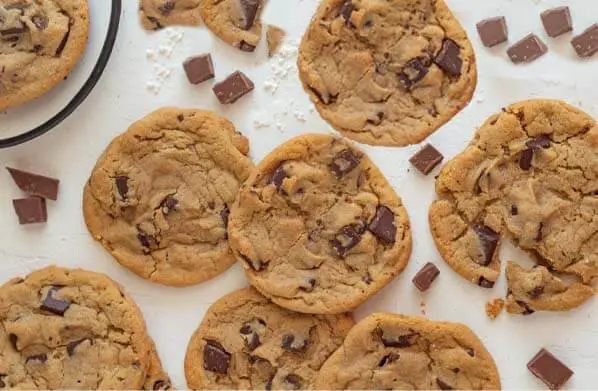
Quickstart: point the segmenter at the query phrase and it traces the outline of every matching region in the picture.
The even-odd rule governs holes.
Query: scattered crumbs
[[[157,60],[158,57],[156,52],[154,50],[148,49],[146,52],[146,56],[148,60],[152,61],[152,62]]]
[[[159,93],[163,86],[172,74],[172,70],[175,65],[170,63],[169,60],[184,37],[184,31],[179,28],[169,28],[165,30],[165,36],[157,49],[151,48],[146,50],[146,58],[154,64],[154,70],[152,78],[146,82],[146,86],[147,90],[156,95]]]
[[[294,114],[295,118],[300,122],[306,122],[305,114],[297,110],[295,110],[293,114]]]
[[[298,41],[292,41],[282,45],[276,54],[274,55],[269,63],[271,68],[271,76],[264,82],[264,89],[273,95],[277,92],[282,81],[288,78],[289,74],[296,74],[296,59],[298,51]]]
[[[420,303],[420,310],[422,315],[426,316],[426,311],[427,309],[426,304],[422,296]]]
[[[498,298],[486,303],[486,313],[489,318],[493,320],[497,318],[503,310],[505,305],[505,303],[503,299]]]

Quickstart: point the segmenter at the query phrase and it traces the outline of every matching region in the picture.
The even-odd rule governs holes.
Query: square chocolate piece
[[[547,47],[537,35],[531,33],[516,43],[507,50],[507,53],[512,62],[516,64],[523,63],[529,63],[539,58],[547,52]]]
[[[571,42],[573,46],[579,57],[583,58],[590,57],[595,54],[598,50],[598,23],[591,26],[587,29],[581,34],[573,38]]]
[[[431,286],[440,273],[439,269],[432,263],[428,262],[415,276],[412,281],[415,286],[422,292],[427,291]]]
[[[551,390],[559,390],[571,378],[574,373],[571,369],[566,366],[552,354],[545,349],[541,349],[539,353],[527,364],[528,368],[532,373],[546,384]]]
[[[419,151],[413,156],[409,160],[411,164],[423,174],[426,175],[430,173],[443,159],[443,155],[434,147],[430,144],[427,144]]]
[[[193,57],[188,58],[183,64],[184,69],[186,73],[188,79],[191,84],[199,84],[215,77],[214,70],[212,59],[210,54],[204,54]]]
[[[477,29],[480,37],[484,46],[488,47],[492,47],[508,40],[508,31],[505,17],[501,16],[502,17],[495,17],[483,20],[477,23]]]
[[[221,104],[232,104],[245,95],[254,90],[254,84],[246,75],[239,71],[236,71],[221,82],[214,85],[213,90]]]
[[[542,12],[541,17],[544,27],[548,36],[553,37],[557,37],[567,32],[571,32],[573,28],[572,24],[572,20],[569,8],[570,7],[564,6],[555,8]]]
[[[7,168],[14,181],[21,190],[30,195],[44,198],[52,200],[57,200],[58,192],[59,180],[31,173],[8,167]]]
[[[13,205],[21,225],[36,223],[45,223],[47,220],[47,212],[45,199],[38,197],[29,197],[29,198],[13,200]]]

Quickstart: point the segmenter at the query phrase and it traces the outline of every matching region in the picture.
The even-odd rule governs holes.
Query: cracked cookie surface
[[[0,380],[1,388],[40,389],[142,389],[149,371],[156,374],[160,369],[158,364],[151,367],[152,360],[158,360],[151,339],[147,336],[145,323],[141,313],[135,303],[125,295],[117,284],[104,275],[78,269],[72,270],[55,267],[49,267],[32,273],[24,278],[15,278],[0,287]]]
[[[478,79],[474,52],[466,34],[443,0],[323,0],[302,41],[298,60],[300,79],[322,117],[343,135],[360,142],[375,145],[402,146],[420,142],[449,120],[470,102]]]
[[[139,7],[139,16],[143,27],[149,30],[158,30],[168,26],[177,25],[186,25],[190,26],[199,25],[201,20],[200,11],[200,0],[140,0]]]
[[[181,286],[199,283],[226,271],[235,261],[228,244],[226,230],[229,212],[239,187],[253,170],[253,164],[247,155],[249,148],[248,140],[240,134],[228,120],[206,111],[166,108],[157,111],[134,123],[125,133],[113,140],[98,161],[85,188],[83,206],[85,219],[90,232],[120,263],[144,278],[164,285]]]
[[[86,47],[89,25],[87,0],[1,0],[0,5],[0,110],[19,105],[39,97],[51,89],[66,77],[78,62]]]
[[[411,252],[411,235],[409,219],[400,199],[380,171],[364,153],[345,141],[326,135],[311,134],[298,137],[280,146],[267,156],[241,188],[231,211],[229,230],[229,241],[236,256],[242,263],[251,284],[278,305],[300,312],[313,313],[342,313],[353,309],[380,290],[405,268]]]
[[[458,389],[475,390],[493,390],[500,389],[500,377],[493,359],[477,336],[466,326],[454,323],[429,321],[425,319],[392,314],[378,313],[370,316],[358,323],[349,333],[342,346],[323,364],[316,381],[316,389],[389,389],[444,390]]]
[[[506,307],[510,313],[530,314],[537,310],[567,310],[576,307],[594,295],[592,284],[598,274],[598,137],[598,128],[594,120],[581,111],[562,102],[545,100],[533,100],[515,104],[488,119],[476,133],[473,140],[463,152],[446,164],[437,180],[436,191],[439,199],[432,203],[429,213],[430,227],[438,249],[445,261],[464,278],[485,288],[492,288],[500,273],[499,247],[501,240],[508,238],[517,246],[530,254],[537,264],[533,269],[526,270],[514,264],[508,264],[507,271],[508,298]],[[566,274],[577,281],[567,283],[562,277]]]
[[[207,312],[200,326],[192,337],[188,347],[185,362],[185,370],[188,386],[192,389],[267,389],[278,390],[311,389],[319,369],[327,358],[338,348],[353,325],[350,315],[310,315],[292,312],[272,303],[252,288],[246,288],[232,293],[218,300]]]

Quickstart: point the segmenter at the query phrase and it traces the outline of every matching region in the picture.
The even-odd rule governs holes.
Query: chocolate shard
[[[441,379],[437,377],[436,382],[440,390],[453,390],[454,388],[450,385]]]
[[[542,12],[541,17],[544,27],[548,36],[553,37],[557,37],[565,33],[572,31],[573,28],[571,15],[570,12],[569,7],[565,6],[554,8]]]
[[[435,147],[430,144],[427,144],[422,148],[414,155],[408,161],[420,172],[425,175],[429,174],[437,165],[441,163],[444,157]]]
[[[236,71],[221,82],[214,85],[213,90],[216,96],[221,104],[231,104],[235,102],[245,95],[254,90],[255,87],[253,82],[243,73],[239,71]]]
[[[225,204],[223,209],[220,212],[220,216],[224,224],[225,228],[228,228],[228,224],[230,212],[229,206]]]
[[[68,309],[70,308],[71,304],[70,300],[54,298],[54,294],[60,290],[56,287],[51,287],[48,291],[46,296],[42,302],[40,308],[42,310],[47,311],[60,316],[63,316]]]
[[[340,179],[357,167],[360,163],[361,157],[356,154],[350,149],[344,149],[335,155],[333,159],[332,163],[330,163],[329,168],[336,178]]]
[[[581,34],[577,36],[572,39],[571,43],[577,54],[581,58],[585,58],[593,56],[598,50],[598,22],[588,28]]]
[[[28,29],[26,25],[22,23],[19,24],[13,27],[3,28],[5,29],[0,29],[0,35],[3,36],[15,35],[24,33],[28,31]]]
[[[27,194],[53,200],[57,200],[59,183],[59,180],[35,174],[12,168],[6,167],[18,187]]]
[[[403,69],[398,75],[399,80],[405,89],[411,89],[412,86],[423,79],[428,73],[430,64],[426,61],[420,58],[415,58],[406,63]]]
[[[479,242],[482,248],[483,256],[482,262],[479,262],[481,265],[486,266],[492,262],[495,252],[500,240],[500,235],[487,226],[481,224],[477,224],[472,228],[478,237]]]
[[[281,348],[287,351],[296,353],[305,351],[309,344],[309,339],[304,337],[304,336],[292,334],[284,334],[281,340]]]
[[[495,284],[495,281],[493,281],[489,280],[482,276],[480,276],[478,280],[478,285],[481,287],[489,289],[493,288]]]
[[[446,38],[443,42],[440,50],[433,61],[447,74],[451,76],[456,77],[460,76],[463,64],[463,61],[460,56],[460,48],[456,42],[450,39]]]
[[[357,224],[353,224],[344,227],[338,232],[335,238],[330,242],[332,246],[340,257],[343,257],[347,252],[358,244],[361,240],[364,231],[362,225]]]
[[[262,0],[238,0],[241,12],[242,22],[240,28],[244,30],[250,30],[254,26],[259,10],[262,5]]]
[[[395,243],[397,230],[395,223],[395,215],[390,208],[383,205],[377,206],[376,214],[368,226],[368,230],[381,242],[388,245]]]
[[[551,390],[559,390],[565,385],[572,376],[575,373],[551,353],[545,349],[541,349],[532,359],[527,365],[528,369],[538,378],[548,386]]]
[[[223,346],[217,342],[213,341],[206,341],[206,344],[204,348],[203,359],[203,365],[204,369],[211,372],[223,374],[227,374],[228,372],[231,361],[231,354],[225,350]]]
[[[534,61],[545,54],[548,50],[547,46],[544,43],[537,35],[531,33],[516,43],[507,50],[507,53],[509,57],[514,64],[527,63]]]
[[[115,183],[118,193],[122,199],[126,199],[128,194],[129,190],[128,182],[129,178],[125,176],[118,176],[116,177],[115,178]]]
[[[439,269],[432,263],[428,262],[415,276],[412,281],[417,288],[422,292],[427,291],[431,286],[440,273]]]
[[[187,77],[190,83],[196,85],[206,81],[214,78],[215,74],[211,54],[203,54],[196,56],[187,58],[183,63],[183,67]]]
[[[385,356],[380,360],[378,365],[379,367],[383,367],[399,359],[400,357],[401,356],[397,353],[394,353],[394,352]]]
[[[506,20],[504,16],[503,16],[486,19],[481,21],[476,26],[480,37],[484,46],[488,47],[492,47],[504,42],[508,41],[508,30]]]
[[[13,200],[13,206],[16,214],[21,225],[47,222],[47,211],[45,199],[37,197],[31,197],[27,198]]]

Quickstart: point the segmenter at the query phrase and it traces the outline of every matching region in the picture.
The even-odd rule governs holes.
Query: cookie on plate
[[[353,323],[350,315],[310,315],[291,312],[272,303],[252,288],[237,291],[220,299],[209,309],[200,326],[191,339],[187,351],[185,362],[185,370],[188,386],[192,389],[264,389],[268,390],[295,389],[310,389],[322,364],[341,344]]]
[[[326,314],[346,312],[353,309],[380,290],[405,268],[411,253],[411,235],[409,219],[400,199],[381,172],[364,153],[346,141],[326,135],[311,134],[298,137],[280,146],[267,156],[241,188],[231,211],[229,227],[229,242],[237,258],[242,261],[247,276],[252,285],[278,305],[300,312]]]
[[[495,390],[501,387],[499,374],[493,359],[477,336],[466,326],[454,323],[430,321],[423,318],[381,313],[370,316],[358,323],[349,333],[342,346],[323,364],[316,381],[316,389],[382,389],[451,390],[455,389],[474,390]]]
[[[420,142],[448,121],[470,102],[477,82],[477,75],[474,52],[466,34],[443,0],[323,0],[302,40],[299,52],[299,74],[304,86],[323,118],[345,136],[360,142],[374,145],[403,146]]]
[[[0,5],[0,110],[19,105],[39,97],[51,89],[64,79],[79,61],[86,47],[89,25],[87,0],[38,0],[3,0]]]
[[[228,120],[206,111],[166,108],[157,111],[136,122],[123,134],[113,140],[98,161],[85,187],[83,206],[85,219],[90,232],[119,262],[145,279],[166,285],[181,286],[199,283],[220,274],[236,262],[228,245],[226,229],[230,207],[241,184],[253,170],[253,165],[248,155],[249,141],[240,134]]]
[[[507,270],[509,293],[507,309],[511,312],[529,314],[537,310],[566,310],[576,307],[594,295],[591,281],[598,276],[598,168],[598,128],[594,120],[581,111],[560,101],[532,100],[515,104],[488,119],[476,133],[472,141],[463,152],[446,164],[437,180],[436,189],[438,200],[434,201],[429,212],[430,227],[439,252],[447,263],[464,278],[485,288],[492,288],[500,273],[499,245],[503,239],[509,239],[520,248],[529,253],[538,265],[529,271],[512,264]],[[571,276],[578,282],[568,283],[561,279],[562,274]]]
[[[158,30],[170,25],[189,25],[191,26],[200,24],[201,19],[199,5],[200,7],[200,0],[140,0],[139,7],[139,16],[143,27],[149,30]]]
[[[201,14],[204,22],[209,29],[217,36],[225,42],[245,52],[253,52],[261,39],[262,29],[261,12],[266,0],[201,0]]]
[[[153,343],[147,334],[143,316],[134,302],[124,294],[117,284],[104,275],[79,269],[73,270],[55,267],[49,267],[34,272],[24,278],[15,278],[0,287],[0,366],[0,385],[10,389],[142,389],[149,371],[154,350]]]

